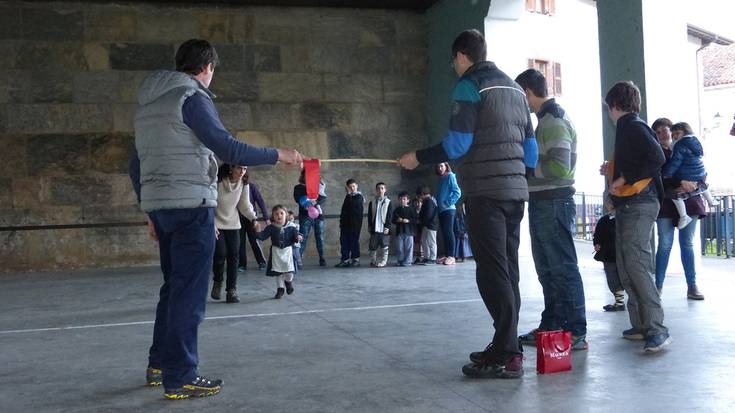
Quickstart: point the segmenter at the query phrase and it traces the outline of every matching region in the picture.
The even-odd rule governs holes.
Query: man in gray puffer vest
[[[176,71],[157,70],[145,78],[140,87],[138,95],[139,106],[135,118],[135,148],[131,155],[130,176],[142,209],[148,214],[148,232],[159,243],[161,267],[164,280],[157,307],[153,338],[146,377],[149,386],[164,384],[164,397],[172,399],[208,396],[220,392],[222,380],[211,380],[198,375],[197,329],[204,317],[209,276],[212,266],[215,239],[214,210],[217,204],[217,162],[215,156],[232,165],[248,165],[275,164],[279,161],[289,164],[301,164],[302,158],[298,151],[254,147],[238,141],[229,134],[222,124],[212,101],[213,95],[208,89],[218,60],[216,50],[205,40],[193,39],[182,43],[176,54]]]
[[[420,164],[434,164],[454,159],[460,161],[458,177],[466,197],[467,221],[472,249],[476,260],[476,278],[480,294],[494,322],[495,332],[492,340],[485,350],[469,354],[471,362],[461,369],[466,376],[478,378],[519,378],[523,375],[522,352],[517,337],[518,314],[520,306],[518,252],[521,221],[524,213],[524,202],[528,200],[526,168],[535,166],[535,140],[525,93],[517,84],[491,62],[486,61],[486,45],[483,35],[477,30],[468,30],[459,34],[452,46],[453,67],[460,78],[453,92],[449,132],[442,142],[432,147],[405,154],[398,161],[404,168],[413,169]]]

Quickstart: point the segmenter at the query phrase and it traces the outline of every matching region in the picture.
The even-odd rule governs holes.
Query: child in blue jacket
[[[671,159],[663,166],[662,174],[665,179],[671,177],[682,180],[697,182],[699,187],[696,191],[688,193],[671,193],[666,195],[671,197],[680,217],[677,227],[681,230],[693,220],[686,214],[685,199],[701,194],[707,201],[710,206],[714,206],[718,204],[713,198],[705,181],[707,174],[702,160],[703,152],[702,145],[693,133],[690,125],[685,122],[679,122],[671,126],[671,131],[674,142]]]

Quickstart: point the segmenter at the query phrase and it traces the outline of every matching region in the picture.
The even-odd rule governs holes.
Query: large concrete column
[[[597,2],[601,83],[601,95],[603,100],[610,87],[620,80],[632,80],[641,90],[642,98],[641,117],[646,119],[646,83],[644,55],[643,14],[642,0],[606,0]],[[605,159],[609,159],[614,147],[615,128],[608,115],[606,107],[601,103],[603,114],[603,127],[604,153]]]
[[[490,0],[440,0],[427,11],[429,65],[428,80],[427,107],[427,115],[429,143],[434,143],[443,138],[448,126],[449,110],[451,92],[456,80],[456,75],[450,66],[451,50],[451,45],[457,34],[466,29],[476,29],[484,33],[484,22],[489,10]]]

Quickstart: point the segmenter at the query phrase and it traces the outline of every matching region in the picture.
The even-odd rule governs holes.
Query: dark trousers
[[[490,358],[496,362],[503,363],[513,356],[522,352],[519,345],[517,329],[520,306],[518,253],[520,232],[520,223],[524,214],[524,201],[498,201],[483,197],[467,198],[466,205],[469,237],[476,263],[476,280],[481,297],[494,322],[495,333],[493,337]]]
[[[439,213],[439,219],[443,241],[444,253],[443,255],[449,257],[454,257],[456,249],[454,229],[454,225],[456,210],[452,209]]]
[[[225,269],[225,265],[227,269],[227,275],[226,290],[235,290],[237,283],[237,270],[238,266],[240,241],[240,229],[226,230],[221,229],[219,237],[216,241],[213,268],[213,280],[217,282],[222,282]]]
[[[160,259],[164,282],[160,290],[160,296],[156,311],[152,346],[149,355],[149,366],[163,370],[163,383],[166,388],[177,388],[193,380],[197,375],[198,355],[197,342],[198,326],[204,318],[209,277],[212,266],[215,241],[213,208],[191,208],[193,209],[163,210],[151,212],[149,216],[154,224],[159,241]]]
[[[255,258],[258,264],[263,266],[266,262],[261,246],[258,243],[256,237],[256,233],[253,222],[241,215],[240,216],[241,227],[240,232],[239,259],[239,265],[243,267],[247,267],[247,242],[249,242]]]
[[[624,290],[617,270],[617,266],[615,262],[603,262],[604,272],[605,270],[607,284],[610,291],[614,294],[620,292]]]
[[[341,231],[340,234],[341,256],[341,260],[345,261],[351,258],[354,259],[360,258],[359,232],[349,232]]]

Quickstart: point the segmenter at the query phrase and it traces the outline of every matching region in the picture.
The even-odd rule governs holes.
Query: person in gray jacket
[[[221,390],[222,380],[207,379],[198,374],[197,329],[204,317],[209,275],[212,267],[215,242],[214,210],[217,205],[217,156],[226,163],[238,165],[254,165],[283,163],[297,165],[302,163],[302,156],[297,151],[255,147],[235,140],[222,124],[212,101],[214,96],[208,89],[218,62],[217,52],[206,40],[192,39],[182,43],[175,56],[176,71],[161,70],[151,73],[143,80],[138,93],[138,107],[135,118],[135,147],[131,154],[130,176],[142,210],[148,214],[148,232],[159,244],[163,283],[157,308],[146,379],[149,386],[164,384],[164,396],[170,400],[213,395]]]

